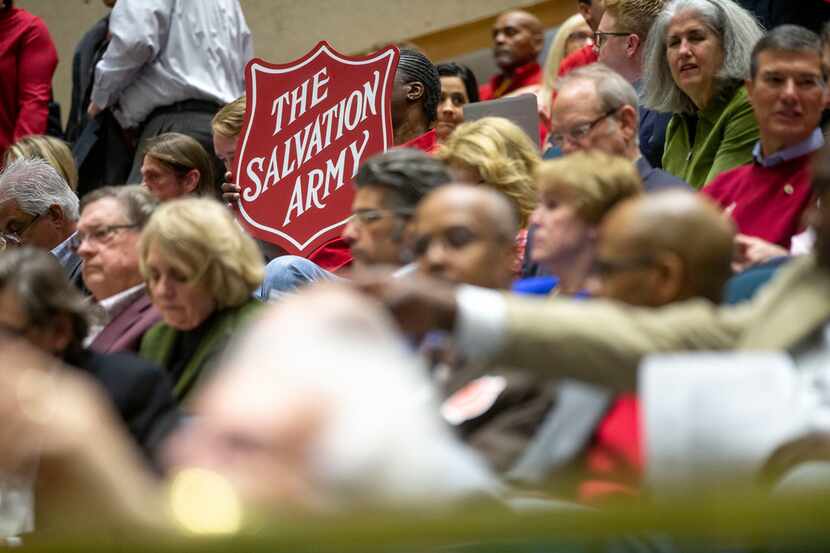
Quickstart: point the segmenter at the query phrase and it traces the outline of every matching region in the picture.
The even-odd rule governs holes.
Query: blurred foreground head
[[[168,462],[181,477],[193,469],[206,469],[225,480],[245,502],[272,507],[297,507],[326,512],[366,506],[410,506],[441,504],[491,490],[495,487],[481,461],[455,441],[439,418],[425,372],[393,329],[393,323],[379,306],[347,289],[333,285],[312,288],[275,305],[248,333],[226,359],[211,382],[207,383],[193,404],[196,418],[169,443]]]

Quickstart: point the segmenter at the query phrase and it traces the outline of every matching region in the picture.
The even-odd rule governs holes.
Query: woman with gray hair
[[[699,189],[722,172],[751,161],[753,146],[759,137],[757,125],[743,82],[749,77],[751,50],[763,34],[763,30],[751,14],[731,0],[673,0],[667,4],[656,20],[647,40],[645,66],[649,68],[644,77],[644,102],[649,109],[674,113],[667,129],[663,168]]]

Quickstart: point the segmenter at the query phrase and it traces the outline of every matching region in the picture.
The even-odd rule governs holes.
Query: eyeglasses
[[[401,208],[397,209],[359,209],[352,212],[352,220],[362,225],[368,225],[376,222],[382,219],[385,215],[390,214],[402,217],[409,217],[414,213],[414,209],[408,208]]]
[[[593,36],[594,40],[595,48],[600,49],[605,41],[605,37],[620,36],[628,36],[634,33],[624,32],[606,32],[596,31]]]
[[[594,274],[601,278],[606,278],[618,273],[639,269],[653,264],[655,260],[653,256],[641,256],[625,259],[616,259],[618,260],[595,258],[593,265],[593,270]]]
[[[136,228],[138,224],[121,224],[105,226],[94,229],[87,233],[81,231],[77,231],[70,242],[70,246],[73,251],[77,253],[82,244],[86,241],[92,246],[99,246],[109,240],[116,231],[131,228]]]
[[[8,230],[1,235],[4,240],[4,246],[10,244],[16,246],[22,245],[22,236],[38,221],[42,214],[36,214],[28,223],[20,228],[13,230]]]
[[[595,126],[608,117],[617,112],[619,108],[615,108],[606,112],[594,120],[578,125],[564,132],[553,133],[550,139],[552,144],[558,148],[562,148],[567,140],[574,142],[578,142],[588,135]]]

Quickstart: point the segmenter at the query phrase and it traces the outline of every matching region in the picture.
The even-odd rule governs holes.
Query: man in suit
[[[177,420],[178,414],[169,381],[161,370],[139,357],[127,354],[101,354],[84,348],[82,344],[88,329],[87,321],[88,307],[85,299],[66,279],[55,259],[41,250],[26,247],[5,252],[0,258],[0,333],[19,337],[86,374],[102,387],[135,441],[142,448],[149,459],[154,459],[156,449]]]
[[[77,256],[72,246],[78,218],[79,199],[58,171],[45,161],[38,159],[20,159],[8,165],[0,175],[0,231],[7,246],[31,246],[51,252],[59,261],[70,281],[82,289],[81,270],[81,258]]]
[[[830,204],[830,146],[824,145],[814,160],[812,186],[821,203],[810,211],[810,221],[817,234],[815,253],[793,261],[751,302],[738,307],[718,307],[707,300],[693,299],[661,309],[630,309],[605,301],[571,301],[559,299],[543,303],[471,287],[452,288],[434,281],[406,280],[364,281],[363,287],[390,303],[404,328],[411,331],[439,328],[454,330],[463,350],[479,360],[491,363],[506,363],[598,383],[618,389],[635,390],[639,361],[649,353],[683,350],[784,350],[793,354],[797,365],[801,355],[814,351],[821,345],[822,333],[830,317],[830,210],[820,208]],[[700,238],[695,234],[689,234],[690,242]]]
[[[87,195],[82,202],[76,242],[78,255],[83,259],[83,276],[85,284],[98,304],[101,322],[91,329],[87,342],[91,349],[102,353],[124,351],[137,352],[144,333],[161,319],[147,294],[139,266],[138,243],[141,231],[159,203],[146,188],[136,185],[101,188]]]

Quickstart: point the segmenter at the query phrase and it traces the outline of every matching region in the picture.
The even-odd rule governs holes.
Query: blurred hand
[[[755,265],[757,265],[778,257],[790,255],[788,251],[782,247],[759,238],[741,234],[735,236],[735,256],[732,264],[734,272],[740,272]]]
[[[434,329],[451,331],[454,326],[457,313],[456,292],[455,286],[442,281],[418,275],[411,275],[395,278],[389,272],[363,271],[352,276],[354,284],[359,290],[380,300],[391,312],[398,322],[404,332],[419,335]]]
[[[774,485],[791,470],[802,463],[818,461],[830,462],[830,433],[813,432],[790,441],[778,447],[766,461],[758,476],[761,482],[768,485]]]
[[[230,208],[235,208],[239,200],[239,194],[240,188],[234,181],[232,173],[229,171],[225,173],[225,180],[221,187],[223,201],[227,203]]]
[[[93,119],[104,109],[99,106],[92,102],[91,102],[88,108],[87,113],[87,114],[90,119]]]

